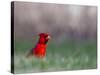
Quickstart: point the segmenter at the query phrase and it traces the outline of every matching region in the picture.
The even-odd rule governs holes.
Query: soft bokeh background
[[[21,2],[15,2],[14,13],[14,32],[15,40],[14,38],[15,44],[15,58],[14,62],[15,66],[15,73],[22,73],[48,71],[52,71],[71,70],[90,69],[95,69],[97,66],[97,7],[95,6],[87,6],[71,5],[57,4],[41,3]],[[42,32],[49,32],[52,38],[48,43],[47,53],[46,58],[42,61],[35,58],[27,59],[25,56],[28,51],[33,47],[34,47],[36,43],[38,40],[38,34]]]

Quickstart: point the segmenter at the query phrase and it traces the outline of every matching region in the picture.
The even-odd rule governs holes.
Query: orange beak
[[[48,35],[47,39],[51,39],[52,38]]]

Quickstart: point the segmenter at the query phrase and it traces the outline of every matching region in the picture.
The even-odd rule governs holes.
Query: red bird
[[[46,53],[46,51],[47,43],[50,38],[49,34],[47,33],[40,33],[39,35],[39,39],[34,49],[33,47],[32,50],[28,53],[27,57],[34,56],[40,58],[41,58],[45,57]]]

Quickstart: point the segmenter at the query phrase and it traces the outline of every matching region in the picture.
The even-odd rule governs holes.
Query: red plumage
[[[40,58],[41,58],[45,57],[46,53],[46,51],[47,43],[50,38],[49,34],[47,33],[40,33],[39,35],[39,39],[35,47],[33,48],[32,49],[28,54],[27,57],[34,56]]]

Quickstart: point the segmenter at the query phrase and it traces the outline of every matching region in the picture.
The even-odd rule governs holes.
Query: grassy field
[[[32,41],[24,41],[20,40],[22,41],[16,41],[15,44],[15,58],[14,62],[15,68],[15,73],[27,73],[36,72],[53,71],[61,71],[74,70],[91,69],[95,69],[97,66],[97,48],[96,41],[87,40],[85,41],[84,39],[84,41],[66,40],[59,44],[57,44],[53,42],[52,41],[48,43],[47,52],[46,57],[43,59],[42,60],[34,58],[33,56],[33,58],[29,58],[29,59],[25,57],[25,55],[28,51],[29,50],[33,47],[34,47],[35,43],[32,43]]]

